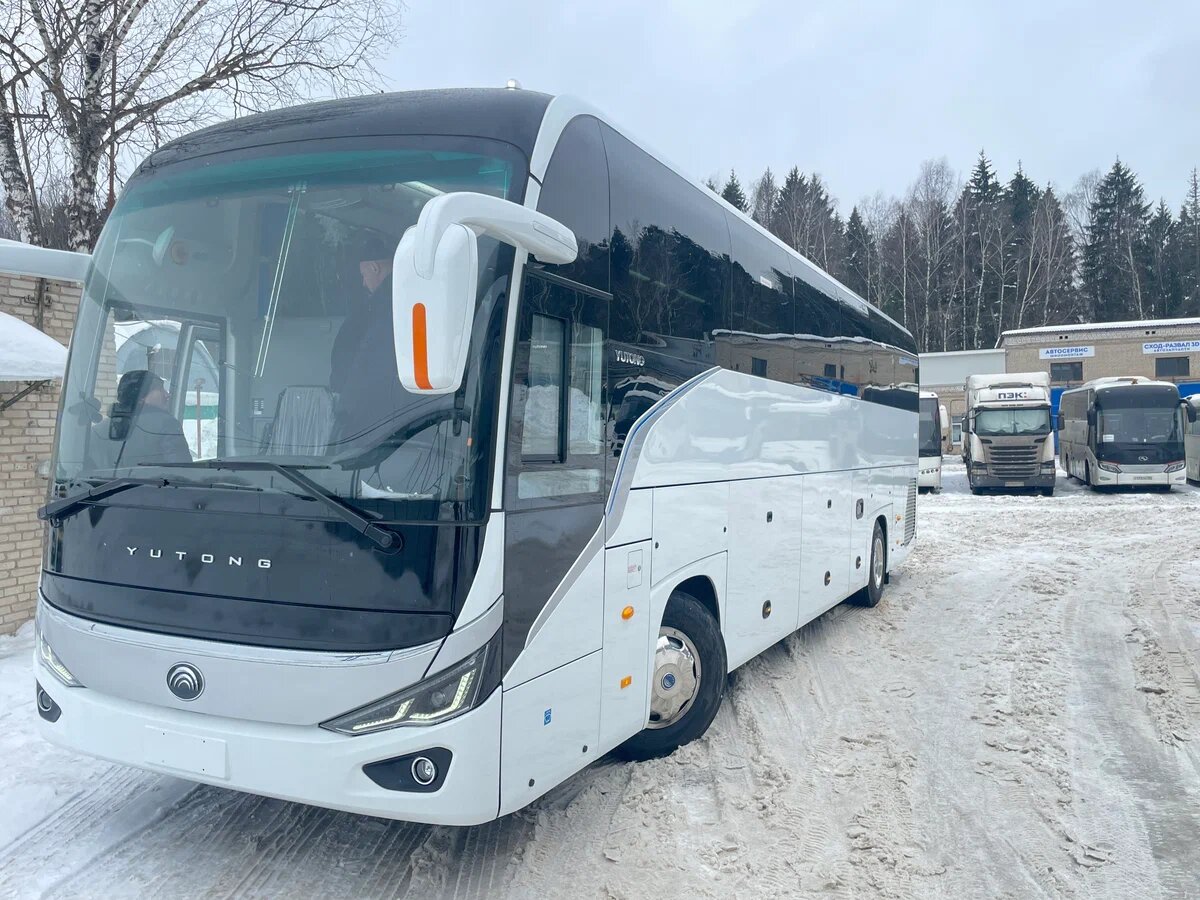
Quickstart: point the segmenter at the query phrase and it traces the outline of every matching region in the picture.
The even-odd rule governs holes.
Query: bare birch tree
[[[400,6],[399,0],[12,0],[0,5],[0,178],[11,220],[22,239],[37,243],[46,241],[38,220],[37,184],[56,166],[67,178],[68,248],[90,248],[103,216],[98,181],[105,166],[114,187],[121,151],[146,151],[179,134],[222,116],[265,110],[320,95],[344,95],[369,90],[379,82],[374,63],[398,39]]]

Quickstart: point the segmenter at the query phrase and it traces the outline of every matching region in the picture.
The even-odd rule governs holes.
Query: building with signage
[[[998,345],[1005,353],[1007,371],[1045,371],[1050,375],[1054,391],[1054,403],[1061,391],[1099,377],[1134,375],[1177,383],[1183,395],[1200,392],[1200,318],[1189,318],[1037,327],[1003,332]]]

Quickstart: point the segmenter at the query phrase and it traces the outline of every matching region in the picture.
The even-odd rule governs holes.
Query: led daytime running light
[[[61,683],[68,687],[82,687],[80,683],[58,658],[39,630],[38,635],[38,651],[40,659],[43,663]]]

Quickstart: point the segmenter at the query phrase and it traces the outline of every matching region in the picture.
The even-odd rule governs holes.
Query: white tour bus
[[[62,394],[37,621],[37,704],[46,738],[81,752],[210,784],[372,815],[434,823],[477,824],[517,810],[613,748],[634,759],[662,755],[706,732],[721,702],[727,673],[848,597],[872,605],[914,543],[917,460],[916,350],[909,333],[579,101],[512,89],[379,95],[282,110],[203,130],[153,153],[131,177],[90,258],[10,244],[0,248],[0,269],[86,282]],[[142,322],[177,335],[169,373],[118,365],[116,335],[136,333]],[[218,373],[201,398],[213,425],[193,450],[181,435],[196,359]]]
[[[918,488],[940,493],[942,486],[942,465],[943,445],[946,429],[946,408],[940,404],[938,394],[930,391],[919,391],[919,463]]]
[[[1186,481],[1184,449],[1184,417],[1177,385],[1138,376],[1098,378],[1061,395],[1057,422],[1060,465],[1068,475],[1096,488],[1124,486],[1155,486],[1167,490]]]
[[[1195,394],[1185,399],[1185,425],[1184,442],[1185,448],[1186,476],[1187,480],[1200,483],[1200,394]]]

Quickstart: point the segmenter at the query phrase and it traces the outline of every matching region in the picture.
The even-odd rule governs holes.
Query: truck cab
[[[1055,487],[1056,470],[1051,423],[1050,382],[1048,374],[1040,372],[969,376],[965,386],[967,409],[963,432],[963,457],[971,490],[976,494],[989,490],[1036,490],[1050,497]]]

